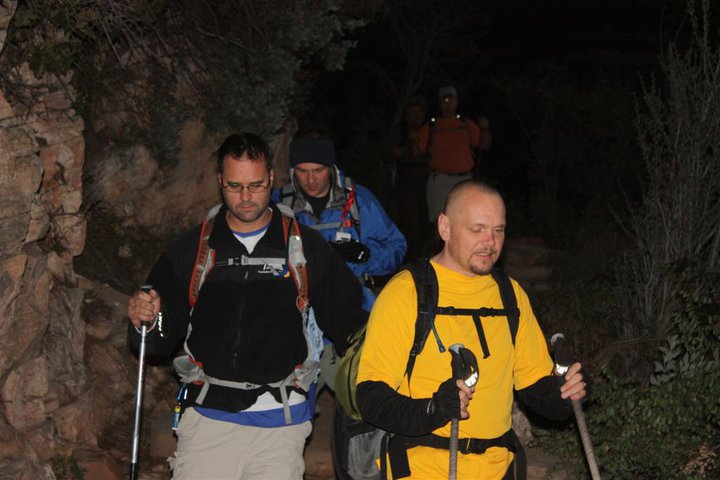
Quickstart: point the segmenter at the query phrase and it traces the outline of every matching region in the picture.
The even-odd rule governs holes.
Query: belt
[[[465,454],[483,454],[489,447],[503,447],[514,452],[516,449],[512,439],[512,430],[510,430],[499,437],[491,439],[463,438],[458,438],[458,452]],[[430,434],[418,437],[405,437],[405,444],[407,448],[411,448],[415,446],[427,446],[435,448],[449,449],[449,438]]]
[[[393,478],[403,478],[411,475],[406,450],[420,445],[434,448],[449,449],[450,438],[431,434],[415,437],[396,435],[387,435],[382,441],[380,461],[381,479],[387,479],[387,457],[389,455]],[[465,454],[471,453],[481,454],[491,447],[504,447],[515,454],[515,462],[517,476],[517,480],[526,480],[527,470],[527,461],[523,447],[514,431],[511,429],[499,437],[491,439],[464,438],[458,439],[458,452]]]

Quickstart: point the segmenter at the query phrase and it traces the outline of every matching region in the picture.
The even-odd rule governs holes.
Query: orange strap
[[[288,267],[295,283],[298,294],[296,305],[298,309],[301,313],[305,311],[309,303],[307,291],[308,283],[308,275],[307,270],[304,265],[297,267],[298,274],[301,278],[302,282],[299,282],[297,276],[292,274],[292,268],[290,265],[290,260],[288,257]],[[287,247],[288,243],[290,224],[292,221],[293,234],[300,237],[299,225],[296,219],[282,215],[283,230],[286,246]]]
[[[206,276],[209,272],[205,272],[205,267],[208,260],[208,255],[211,255],[211,270],[214,263],[215,252],[210,250],[209,243],[209,237],[214,225],[215,216],[204,221],[201,231],[199,243],[189,288],[189,301],[191,308],[195,305],[198,296],[203,274]]]

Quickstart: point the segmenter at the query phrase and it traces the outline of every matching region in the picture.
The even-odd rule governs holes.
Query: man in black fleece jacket
[[[195,299],[190,293],[203,224],[180,236],[156,263],[147,280],[153,290],[135,292],[128,305],[130,344],[138,345],[141,322],[152,322],[145,347],[150,355],[171,355],[184,339],[186,355],[174,361],[184,383],[182,393],[184,412],[177,430],[178,440],[176,455],[170,461],[174,479],[247,478],[278,478],[301,479],[304,471],[303,450],[315,409],[318,345],[321,351],[323,332],[343,352],[347,346],[346,339],[365,323],[367,314],[361,309],[362,288],[344,262],[318,233],[295,222],[269,201],[274,176],[267,144],[255,134],[229,136],[218,150],[218,180],[224,202],[218,210],[211,210],[205,231],[212,263]],[[308,278],[293,275],[290,251],[299,232]],[[295,282],[307,280],[307,295],[312,311],[303,310],[301,290]]]

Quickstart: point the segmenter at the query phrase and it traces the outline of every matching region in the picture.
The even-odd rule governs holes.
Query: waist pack
[[[341,411],[335,413],[335,440],[333,446],[338,451],[336,463],[353,479],[377,478],[380,473],[375,464],[375,460],[380,456],[380,448],[385,432],[362,422],[356,398],[356,385],[359,362],[365,337],[364,328],[351,339],[351,343],[340,363],[335,381],[335,397]],[[514,346],[519,323],[519,311],[514,291],[510,279],[505,272],[499,269],[493,269],[492,276],[498,286],[503,305],[502,309],[489,308],[463,309],[447,306],[438,307],[438,284],[436,274],[428,259],[422,259],[404,266],[412,275],[416,290],[418,307],[413,341],[406,367],[405,374],[409,383],[416,358],[422,351],[431,331],[441,352],[446,350],[433,326],[436,314],[449,315],[463,315],[472,316],[477,330],[484,358],[488,357],[490,353],[481,323],[480,317],[503,316],[507,318],[513,344]]]

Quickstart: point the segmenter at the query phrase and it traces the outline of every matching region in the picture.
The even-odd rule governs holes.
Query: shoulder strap
[[[436,125],[436,119],[435,117],[431,117],[428,123],[428,139],[426,145],[426,151],[425,149],[426,154],[430,155],[431,153],[430,151],[432,144],[434,134]]]
[[[280,201],[276,204],[283,205],[289,207],[290,211],[293,211],[296,199],[296,193],[292,181],[291,181],[282,187],[281,191]]]
[[[349,213],[352,221],[359,235],[360,235],[360,214],[358,206],[357,190],[354,181],[350,178],[344,175],[344,188],[346,195],[346,203],[341,214],[341,229],[344,218],[348,212]]]
[[[220,209],[221,203],[209,210],[203,223],[200,235],[197,253],[191,277],[188,294],[188,298],[191,310],[194,308],[202,284],[212,268],[215,260],[215,251],[209,247],[209,239],[213,229],[216,216]]]
[[[412,274],[417,294],[417,314],[414,338],[406,368],[406,374],[409,382],[416,358],[423,349],[431,330],[434,334],[440,351],[444,352],[445,348],[435,330],[434,321],[437,307],[438,289],[437,277],[429,259],[424,258],[408,264],[404,267]]]
[[[291,209],[287,206],[282,204],[277,204],[278,209],[282,215],[282,220],[283,230],[286,246],[288,250],[288,265],[297,289],[298,295],[297,307],[304,315],[309,307],[307,262],[305,257],[299,225]]]
[[[517,300],[509,276],[502,270],[498,268],[494,268],[492,271],[492,276],[498,285],[503,305],[508,320],[513,346],[515,342],[519,325],[519,310],[517,306]]]

